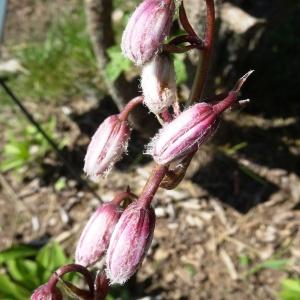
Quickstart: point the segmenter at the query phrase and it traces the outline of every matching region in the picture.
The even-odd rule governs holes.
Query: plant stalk
[[[198,101],[202,98],[206,82],[212,56],[213,48],[213,42],[215,31],[215,11],[214,0],[205,0],[207,9],[206,24],[205,34],[204,41],[204,46],[202,54],[202,58],[200,59],[197,67],[195,79],[192,88],[188,102],[188,105],[191,105],[194,101]]]

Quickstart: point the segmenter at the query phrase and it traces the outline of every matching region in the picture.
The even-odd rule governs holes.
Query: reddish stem
[[[179,18],[182,25],[186,32],[191,36],[198,37],[196,33],[190,23],[187,17],[186,12],[185,10],[183,0],[179,8]]]
[[[115,205],[119,205],[123,200],[128,199],[136,198],[138,197],[134,194],[128,191],[124,192],[121,192],[116,195],[112,201],[112,203],[117,204]]]
[[[198,65],[195,78],[192,89],[189,99],[189,104],[196,100],[200,100],[202,97],[207,78],[209,68],[212,55],[213,47],[213,43],[215,28],[215,13],[214,0],[205,0],[207,9],[206,24],[204,43],[204,47],[201,60]]]
[[[160,184],[164,177],[168,169],[166,166],[158,165],[156,165],[150,177],[144,187],[140,197],[139,197],[138,201],[144,208],[149,207],[154,196],[156,192],[160,185]]]
[[[143,103],[144,96],[139,96],[132,99],[132,100],[128,102],[124,108],[120,113],[119,115],[119,119],[123,121],[126,121],[128,118],[129,113],[139,105]]]
[[[87,283],[88,284],[91,296],[92,297],[94,293],[94,289],[93,280],[92,274],[84,267],[80,265],[76,264],[70,264],[59,268],[56,272],[53,273],[48,282],[49,289],[54,293],[57,284],[60,278],[64,275],[71,272],[77,272],[83,275],[83,276]]]
[[[109,290],[109,281],[104,273],[100,273],[100,271],[96,274],[95,283],[95,291],[94,300],[105,300]]]

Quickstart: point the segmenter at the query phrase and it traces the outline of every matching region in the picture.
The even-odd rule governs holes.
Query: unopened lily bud
[[[51,291],[51,290],[48,284],[44,284],[36,289],[31,296],[30,300],[62,300],[63,298],[61,293],[55,286],[54,291]]]
[[[134,202],[127,207],[116,226],[111,238],[106,258],[107,270],[107,276],[110,280],[112,284],[116,283],[121,284],[125,283],[137,270],[141,264],[151,244],[155,225],[155,215],[154,210],[150,207],[144,207],[137,202]]]
[[[148,149],[148,153],[152,155],[154,159],[158,164],[165,165],[170,163],[173,161],[185,156],[194,151],[204,142],[210,137],[217,127],[217,115],[214,111],[212,105],[205,103],[199,103],[182,112],[176,119],[162,127],[158,133],[149,144]]]
[[[88,175],[93,177],[101,175],[107,173],[112,167],[116,162],[120,160],[124,152],[126,152],[127,147],[130,134],[130,128],[127,121],[121,120],[117,115],[113,115],[104,120],[104,121],[99,127],[96,132],[93,136],[88,148],[85,158],[84,170]]]
[[[180,114],[178,117],[171,122],[164,125],[152,140],[148,146],[147,153],[153,156],[154,159],[158,164],[165,165],[182,158],[195,151],[210,137],[211,137],[217,128],[219,123],[219,118],[220,114],[232,105],[237,100],[238,91],[231,91],[223,100],[213,104],[204,103],[204,102],[196,104]]]
[[[120,208],[117,204],[111,202],[100,206],[96,211],[91,217],[85,227],[79,239],[76,250],[75,257],[76,264],[82,265],[86,267],[91,265],[95,263],[101,259],[104,255],[108,247],[112,233],[120,217],[122,212]]]
[[[124,55],[138,65],[143,64],[148,61],[158,52],[161,45],[166,36],[169,34],[175,9],[174,0],[144,0],[137,8],[129,20],[122,37],[121,47]]]
[[[141,79],[141,85],[144,97],[144,102],[151,112],[158,114],[165,110],[175,102],[177,97],[176,90],[176,77],[174,68],[174,64],[171,58],[166,54],[161,54],[154,57],[150,62],[143,66],[142,74]]]

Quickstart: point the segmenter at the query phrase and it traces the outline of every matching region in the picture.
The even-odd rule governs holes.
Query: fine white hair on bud
[[[122,50],[125,56],[132,60],[135,64],[140,65],[145,63],[158,53],[161,45],[166,36],[169,34],[175,10],[174,0],[143,0],[132,15],[123,33],[121,45]]]
[[[144,103],[152,113],[158,114],[164,111],[176,101],[177,101],[176,78],[173,60],[166,54],[160,54],[155,56],[151,61],[143,66],[141,78],[141,85],[144,97]]]
[[[114,229],[121,215],[122,211],[120,207],[113,202],[101,205],[91,217],[85,227],[78,241],[78,242],[75,254],[75,259],[76,263],[82,265],[86,267],[92,265],[101,259],[104,255],[108,247],[111,236]]]
[[[107,276],[110,280],[111,284],[124,284],[137,270],[141,264],[151,244],[155,225],[155,214],[152,207],[144,207],[137,201],[129,205],[122,214],[118,222],[112,235],[107,253],[106,261],[107,267],[106,272]]]
[[[50,286],[47,284],[43,284],[35,290],[31,296],[30,300],[63,300],[63,297],[60,291],[55,287],[53,291],[50,290]]]
[[[84,170],[86,174],[92,177],[96,177],[100,175],[105,175],[112,167],[116,162],[120,160],[122,156],[126,151],[130,134],[130,128],[127,121],[121,120],[119,119],[118,115],[113,115],[104,120],[104,121],[99,127],[93,136],[88,148],[85,158]]]

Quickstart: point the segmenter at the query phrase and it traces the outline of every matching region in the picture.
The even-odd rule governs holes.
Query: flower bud
[[[154,160],[161,165],[166,165],[185,157],[189,154],[197,150],[201,144],[205,142],[216,130],[219,122],[219,116],[236,102],[239,91],[248,78],[253,73],[252,69],[238,80],[233,90],[226,94],[223,99],[219,101],[220,96],[215,96],[215,102],[211,104],[205,103],[199,103],[192,106],[181,114],[171,122],[164,125],[152,140],[148,146],[147,153],[153,156]]]
[[[35,290],[31,296],[30,300],[62,300],[63,298],[61,293],[55,286],[54,291],[51,291],[49,285],[47,284],[43,284],[45,285],[42,285]]]
[[[106,258],[107,270],[107,276],[110,280],[112,284],[116,283],[121,284],[125,283],[137,270],[141,264],[151,244],[155,225],[155,215],[154,210],[150,207],[144,207],[137,202],[134,202],[127,207],[116,226],[111,238]]]
[[[137,8],[129,20],[122,37],[121,47],[124,55],[138,65],[143,64],[151,59],[158,51],[165,37],[169,34],[175,9],[174,0],[144,0]]]
[[[170,163],[175,160],[181,158],[194,151],[213,134],[218,124],[218,114],[215,113],[212,105],[205,103],[198,103],[180,114],[178,117],[171,122],[164,125],[153,139],[148,146],[148,154],[152,155],[154,159],[158,164],[165,165]]]
[[[91,217],[85,227],[79,239],[77,246],[75,255],[75,259],[76,263],[82,265],[86,267],[91,265],[95,263],[101,259],[105,253],[108,247],[111,236],[116,225],[122,213],[120,208],[118,205],[111,202],[100,206],[96,211]]]
[[[130,130],[129,126],[127,122],[119,119],[118,115],[112,115],[104,120],[104,121],[99,127],[96,132],[93,136],[88,148],[85,159],[84,171],[90,176],[94,177],[103,174],[107,173],[117,161],[121,159],[122,155],[126,151],[130,134]]]
[[[143,92],[144,98],[144,102],[151,112],[158,114],[165,110],[174,103],[177,97],[176,90],[176,79],[174,67],[174,63],[168,55],[164,54],[161,54],[156,56],[148,63],[143,67],[141,79],[141,85]]]

